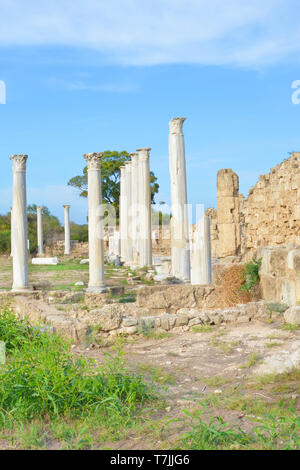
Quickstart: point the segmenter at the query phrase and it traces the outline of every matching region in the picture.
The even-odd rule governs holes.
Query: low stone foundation
[[[118,303],[107,304],[91,310],[85,305],[81,304],[59,305],[50,305],[43,300],[39,299],[37,293],[35,295],[19,296],[11,296],[11,309],[22,318],[28,317],[30,321],[36,324],[42,323],[48,325],[59,334],[73,342],[87,346],[92,343],[103,344],[113,337],[123,335],[148,334],[152,332],[171,332],[178,333],[188,331],[194,327],[207,324],[212,325],[231,323],[247,323],[253,320],[268,320],[270,316],[270,309],[268,303],[264,301],[241,304],[231,308],[223,309],[218,308],[202,309],[191,306],[177,309],[176,313],[170,313],[166,311],[152,315],[143,306],[139,306],[135,303],[122,304]],[[190,302],[192,306],[192,296]]]

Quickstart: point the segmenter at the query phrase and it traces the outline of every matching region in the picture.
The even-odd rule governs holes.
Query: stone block
[[[35,265],[58,265],[60,262],[58,258],[56,257],[52,257],[54,258],[32,258],[32,264]]]
[[[292,306],[284,312],[284,318],[286,322],[287,323],[295,325],[300,325],[300,306]]]

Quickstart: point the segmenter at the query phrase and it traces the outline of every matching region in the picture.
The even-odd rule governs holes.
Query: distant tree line
[[[59,237],[65,231],[59,220],[56,216],[52,215],[47,207],[43,207],[43,235],[45,244],[50,244]],[[10,212],[5,215],[0,215],[0,254],[10,254],[11,250],[11,214]],[[27,207],[28,225],[28,238],[30,242],[30,252],[34,254],[37,250],[37,205],[34,204]],[[79,225],[71,221],[71,239],[84,242],[88,240],[88,225]]]

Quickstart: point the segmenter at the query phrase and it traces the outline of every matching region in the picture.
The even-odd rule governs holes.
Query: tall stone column
[[[10,255],[12,258],[13,254],[12,250],[13,248],[13,231],[12,226],[13,216],[13,212],[12,207],[10,213],[11,211],[11,253]]]
[[[101,293],[106,292],[104,274],[104,252],[103,229],[103,212],[102,199],[101,176],[101,160],[104,153],[92,153],[88,154],[85,154],[84,157],[87,163],[88,181],[88,213],[89,235],[89,283],[87,291],[94,293]]]
[[[182,125],[186,118],[175,118],[170,121],[169,146],[169,160],[171,183],[172,217],[171,224],[171,242],[172,264],[172,274],[179,279],[185,282],[190,282],[190,264],[189,241],[189,228],[188,219],[187,196],[186,171],[184,136],[182,130]]]
[[[70,208],[70,205],[63,205],[64,209],[64,223],[65,243],[65,249],[64,253],[65,255],[69,255],[71,252],[71,243],[70,224],[70,216],[69,212]]]
[[[132,181],[131,190],[131,208],[130,212],[132,233],[132,259],[133,269],[137,268],[140,264],[139,255],[140,231],[140,227],[139,208],[140,210],[139,201],[139,182],[139,158],[138,153],[131,153],[131,175]]]
[[[138,155],[139,176],[138,180],[139,202],[140,209],[139,220],[139,249],[140,253],[139,260],[140,267],[148,266],[152,266],[152,240],[151,233],[152,235],[151,218],[151,196],[150,173],[149,157],[151,148],[143,148],[137,149]]]
[[[43,219],[42,212],[43,208],[44,207],[41,206],[37,207],[37,229],[38,249],[38,256],[42,256],[44,255],[43,236]]]
[[[126,182],[127,192],[126,190],[127,200],[127,245],[126,264],[132,266],[133,257],[132,234],[132,218],[131,214],[132,208],[132,169],[131,162],[127,161],[129,162],[125,162]]]
[[[191,285],[207,285],[212,283],[212,275],[211,252],[210,227],[210,218],[205,216],[199,220],[196,226],[195,232],[193,234],[193,240],[191,254]]]
[[[239,205],[240,201],[239,194],[239,179],[237,174],[230,169],[223,169],[218,172],[217,179],[217,207],[218,243],[218,256],[222,258],[229,256],[235,256],[239,254],[241,245],[241,235],[240,220]]]
[[[17,292],[29,291],[28,280],[28,236],[27,213],[26,177],[26,164],[28,157],[27,155],[12,155],[11,159],[13,163],[13,197],[12,240],[13,266],[13,282],[12,291]]]
[[[127,260],[127,197],[126,174],[126,169],[123,165],[120,169],[120,211],[119,215],[120,221],[119,223],[120,227],[120,237],[121,255],[121,259],[123,262]]]

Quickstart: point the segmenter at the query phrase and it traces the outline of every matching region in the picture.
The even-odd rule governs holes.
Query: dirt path
[[[174,423],[164,431],[164,423],[171,419],[175,420],[183,416],[183,409],[192,410],[199,407],[200,402],[206,402],[213,405],[212,415],[219,415],[233,425],[238,425],[246,432],[252,427],[248,414],[241,409],[244,401],[249,404],[262,401],[266,404],[276,403],[281,399],[291,400],[295,398],[300,411],[300,403],[297,385],[293,382],[282,391],[277,381],[275,389],[267,385],[252,387],[253,382],[258,374],[272,373],[272,363],[278,372],[283,372],[285,365],[293,366],[290,360],[291,353],[296,351],[294,367],[300,359],[300,331],[286,331],[282,329],[282,323],[265,324],[261,323],[252,323],[240,326],[212,327],[210,332],[194,333],[190,332],[179,335],[171,335],[161,340],[139,338],[124,345],[124,351],[130,368],[143,374],[155,383],[167,400],[162,409],[157,410],[157,415],[150,418],[156,422],[158,438],[149,440],[135,434],[120,442],[109,444],[111,448],[124,449],[145,449],[160,448],[164,444],[174,442],[179,433],[185,429],[184,422]],[[104,361],[104,349],[84,349],[74,346],[73,353],[85,355],[100,362]],[[252,414],[250,418],[256,418]]]

